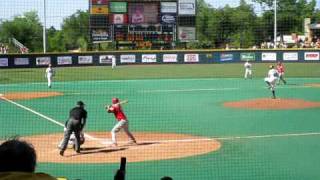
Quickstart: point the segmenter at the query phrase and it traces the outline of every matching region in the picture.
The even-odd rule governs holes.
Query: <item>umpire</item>
[[[61,156],[63,156],[68,144],[68,142],[72,133],[73,132],[74,132],[75,138],[75,151],[78,153],[80,153],[80,133],[83,128],[85,125],[86,124],[87,112],[84,108],[84,104],[85,105],[82,101],[78,101],[76,105],[78,105],[77,106],[70,110],[69,116],[69,120],[67,122],[66,130],[64,134],[64,137],[63,142],[61,146],[60,153]]]

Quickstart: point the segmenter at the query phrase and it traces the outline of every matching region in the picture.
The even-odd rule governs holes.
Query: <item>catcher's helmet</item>
[[[119,99],[117,98],[112,98],[112,103],[115,104],[119,102]]]
[[[84,106],[85,105],[82,101],[78,101],[77,104],[79,106]]]

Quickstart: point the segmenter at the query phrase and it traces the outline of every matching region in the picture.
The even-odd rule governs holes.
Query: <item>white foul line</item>
[[[62,127],[64,127],[64,124],[61,123],[53,119],[38,112],[34,110],[22,105],[11,100],[4,97],[3,94],[0,94],[0,98],[19,107],[33,113],[34,114],[35,114],[49,121]],[[86,137],[91,140],[101,140],[98,138],[96,138],[86,133],[84,133],[85,137]]]

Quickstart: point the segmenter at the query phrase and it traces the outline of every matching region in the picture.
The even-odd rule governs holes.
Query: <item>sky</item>
[[[37,11],[40,18],[41,22],[43,22],[43,9],[44,1],[46,1],[46,21],[47,19],[46,26],[48,27],[53,26],[57,29],[60,29],[60,26],[64,18],[70,16],[78,10],[87,10],[89,5],[88,0],[0,0],[0,21],[9,20],[13,19],[14,16],[22,15],[25,12],[33,11]],[[223,7],[227,4],[232,7],[238,6],[240,0],[205,0],[215,8]],[[259,5],[255,5],[256,11],[258,14],[261,9]],[[320,0],[316,0],[317,2],[317,8],[320,8]],[[246,1],[250,4],[253,4],[251,0]]]

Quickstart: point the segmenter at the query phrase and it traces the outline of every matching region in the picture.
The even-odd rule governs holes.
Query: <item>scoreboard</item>
[[[134,44],[138,47],[145,47],[152,46],[156,44],[162,46],[171,45],[177,42],[187,42],[196,40],[196,0],[168,0],[164,1],[156,0],[89,0],[90,18],[90,27],[91,39],[93,43],[109,42],[126,43]]]

